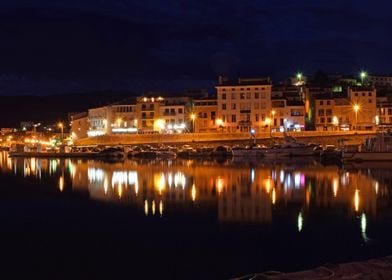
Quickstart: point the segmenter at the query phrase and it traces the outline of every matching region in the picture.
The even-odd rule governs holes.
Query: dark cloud
[[[227,0],[212,1],[208,0],[155,0],[147,1],[125,0],[112,1],[106,0],[3,0],[0,6],[0,94],[43,93],[54,93],[113,88],[137,91],[151,88],[176,89],[211,85],[218,74],[241,75],[271,75],[274,80],[280,80],[298,69],[312,73],[320,68],[336,72],[356,72],[359,66],[375,72],[390,72],[388,62],[392,57],[389,50],[392,46],[392,21],[388,12],[392,6],[388,1],[363,1],[332,0],[308,1],[270,0],[266,1],[246,0],[241,1]]]

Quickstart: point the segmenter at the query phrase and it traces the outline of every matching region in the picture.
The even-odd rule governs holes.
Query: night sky
[[[310,76],[320,68],[327,72],[355,74],[361,69],[379,73],[392,73],[390,65],[392,58],[392,5],[390,1],[334,0],[322,1],[272,0],[268,1],[242,0],[87,0],[0,0],[0,95],[41,94],[52,94],[111,89],[117,90],[122,89],[138,92],[149,90],[179,90],[184,88],[211,87],[219,74],[234,76],[271,76],[276,83],[299,70]]]

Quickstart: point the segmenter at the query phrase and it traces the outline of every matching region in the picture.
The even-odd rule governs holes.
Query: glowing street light
[[[353,107],[353,109],[355,113],[355,117],[356,123],[355,122],[356,126],[356,130],[358,130],[357,125],[358,127],[358,112],[360,108],[361,107],[357,104],[356,103]]]
[[[362,87],[364,85],[364,81],[367,77],[367,72],[363,71],[360,72],[361,83]]]
[[[332,120],[333,124],[333,125],[337,127],[339,125],[339,121],[337,116],[334,116]]]
[[[192,132],[195,133],[195,122],[196,116],[193,112],[190,117],[191,117],[192,121]]]
[[[222,133],[223,131],[223,120],[219,118],[220,119],[216,119],[216,124],[221,130]]]
[[[57,124],[59,125],[58,126],[61,130],[61,139],[65,138],[63,136],[63,130],[64,126],[62,122],[61,122]]]

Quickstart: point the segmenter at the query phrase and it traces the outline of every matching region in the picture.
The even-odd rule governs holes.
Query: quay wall
[[[207,145],[231,145],[244,143],[248,143],[253,140],[248,133],[188,133],[184,134],[147,134],[98,136],[96,137],[86,138],[75,141],[75,145],[85,146],[86,145],[128,145],[151,144],[169,144],[173,145],[180,144]],[[348,132],[336,131],[338,132],[324,131],[305,131],[303,132],[291,132],[286,134],[291,135],[301,141],[317,143],[323,145],[331,144],[336,145],[343,139],[348,142],[353,143],[361,143],[368,137],[374,135],[374,132],[368,131]],[[283,133],[272,133],[272,139],[270,133],[259,133],[255,135],[256,143],[269,145],[275,142],[279,142],[283,137]]]

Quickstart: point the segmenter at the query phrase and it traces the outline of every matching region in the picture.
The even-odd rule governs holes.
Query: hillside
[[[66,120],[69,112],[80,112],[85,111],[89,108],[101,106],[126,99],[134,96],[131,92],[121,91],[102,91],[96,92],[73,94],[68,94],[44,96],[0,96],[0,100],[2,116],[0,119],[0,127],[19,127],[20,121],[29,121],[46,123],[50,123],[62,120]]]

